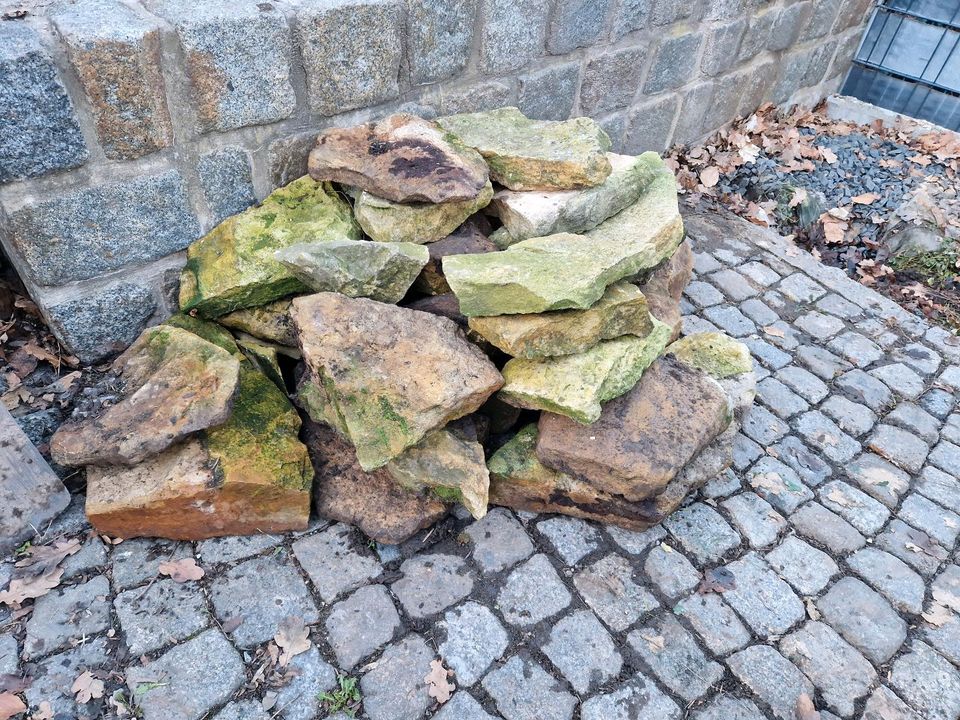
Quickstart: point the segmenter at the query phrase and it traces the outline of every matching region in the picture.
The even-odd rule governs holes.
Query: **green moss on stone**
[[[216,323],[204,320],[182,313],[178,313],[167,319],[163,324],[184,329],[237,356],[243,356],[231,332]]]
[[[707,332],[689,335],[671,344],[665,352],[672,355],[685,364],[703,371],[715,378],[722,378],[749,372],[753,369],[752,359],[748,348],[742,343],[731,338],[724,334],[715,332]]]

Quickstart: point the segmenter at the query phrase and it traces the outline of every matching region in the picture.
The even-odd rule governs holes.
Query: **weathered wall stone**
[[[194,97],[198,128],[202,132],[229,130],[250,125],[264,124],[286,118],[293,112],[296,100],[290,78],[291,43],[284,17],[273,4],[248,0],[164,0],[155,10],[175,26],[183,50]]]
[[[61,285],[68,282],[87,279],[132,263],[140,263],[160,258],[183,249],[199,235],[199,226],[190,209],[185,183],[177,171],[170,172],[129,181],[100,185],[89,189],[57,195],[33,205],[28,205],[12,213],[10,220],[10,240],[13,248],[24,260],[28,268],[29,280],[41,285]]]
[[[549,8],[546,0],[483,0],[482,8],[485,20],[481,40],[481,68],[484,72],[501,73],[519,69],[542,52],[545,43],[547,19]]]
[[[87,0],[76,4],[60,6],[52,19],[68,50],[68,55],[94,114],[100,142],[107,157],[114,159],[130,159],[151,153],[170,144],[173,134],[166,103],[165,89],[161,69],[160,26],[155,20],[114,0]]]
[[[298,9],[296,19],[296,33],[304,65],[311,108],[322,115],[333,115],[347,110],[377,104],[399,96],[398,78],[402,53],[404,18],[404,6],[396,0],[338,0],[334,2],[308,3]]]
[[[621,0],[616,9],[613,22],[613,39],[618,40],[624,35],[641,29],[646,26],[649,16],[651,0]]]
[[[624,144],[624,152],[631,154],[637,154],[650,150],[657,151],[669,146],[673,127],[681,102],[677,96],[671,95],[645,103],[635,108],[630,115],[628,128]]]
[[[547,47],[552,54],[565,54],[579,48],[591,45],[597,40],[604,28],[607,12],[612,0],[567,0],[556,4],[550,24]]]
[[[638,86],[639,70],[643,67],[646,57],[646,48],[628,48],[600,55],[591,59],[586,65],[581,89],[580,102],[582,110],[589,115],[607,112],[625,107],[630,104]]]
[[[652,66],[649,71],[643,92],[651,94],[678,87],[686,83],[695,73],[696,65],[690,60],[697,57],[703,36],[699,33],[690,33],[677,37],[669,37],[665,38],[658,49]]]
[[[532,118],[546,120],[564,120],[571,117],[579,83],[580,63],[570,62],[525,75],[519,78],[518,106],[525,115]]]
[[[244,210],[255,202],[254,189],[252,183],[250,161],[247,152],[240,146],[229,146],[203,155],[198,159],[197,169],[206,203],[212,215],[212,224],[217,224],[226,218]]]
[[[705,49],[701,62],[701,68],[706,75],[713,76],[719,75],[735,64],[741,40],[747,28],[747,21],[742,19],[734,22],[718,25],[709,32]]]
[[[82,165],[86,161],[88,154],[73,107],[51,58],[43,48],[37,33],[22,23],[1,22],[0,27],[0,183],[37,176]]]
[[[411,81],[416,84],[433,82],[458,75],[465,69],[469,58],[476,25],[477,0],[407,0],[407,25],[408,47]]]

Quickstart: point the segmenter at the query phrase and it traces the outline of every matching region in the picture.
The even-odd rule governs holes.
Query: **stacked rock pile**
[[[375,123],[323,132],[309,157],[309,175],[273,192],[263,203],[226,220],[190,247],[179,290],[182,313],[147,331],[116,362],[109,382],[120,389],[116,403],[69,421],[54,437],[51,448],[58,463],[87,466],[87,513],[97,530],[122,537],[149,535],[191,539],[227,534],[305,528],[312,500],[319,515],[355,524],[377,541],[396,543],[443,517],[455,502],[482,518],[489,504],[571,514],[641,530],[661,520],[693,490],[729,465],[738,420],[754,399],[751,356],[743,345],[715,332],[679,338],[681,292],[691,276],[692,251],[684,240],[673,175],[654,152],[632,157],[611,154],[607,136],[591,119],[534,122],[513,108],[427,120],[401,113]]]

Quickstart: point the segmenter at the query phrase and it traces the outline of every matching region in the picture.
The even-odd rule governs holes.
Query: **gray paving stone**
[[[912,493],[906,497],[901,506],[898,515],[902,520],[932,537],[947,548],[952,548],[960,531],[960,516],[940,506],[918,493]]]
[[[929,455],[929,462],[941,470],[952,474],[956,476],[960,475],[960,446],[954,444],[946,440],[941,440],[931,451]]]
[[[203,541],[198,544],[197,553],[205,564],[229,563],[256,555],[279,544],[283,538],[279,535],[257,534],[257,535],[221,537]]]
[[[725,497],[735,493],[742,489],[741,483],[737,475],[732,469],[729,468],[720,474],[708,481],[700,490],[702,497],[709,499],[713,499]],[[748,442],[753,443],[747,439],[743,438]]]
[[[44,660],[25,668],[34,680],[23,693],[30,708],[38,710],[41,702],[48,702],[55,716],[71,719],[80,718],[89,713],[98,714],[97,702],[80,705],[75,702],[74,694],[70,690],[77,677],[85,670],[93,672],[115,665],[116,644],[110,644],[107,638],[101,636],[78,645],[72,649],[49,657]]]
[[[851,463],[845,466],[848,477],[863,491],[892,509],[898,505],[901,495],[908,490],[910,485],[910,476],[892,464],[872,453],[865,453]]]
[[[152,652],[172,643],[181,641],[195,634],[209,625],[209,617],[201,588],[195,583],[178,583],[169,578],[152,583],[147,589],[136,588],[119,593],[113,603],[131,655],[138,656]]]
[[[467,527],[465,531],[473,543],[473,559],[484,573],[499,572],[514,565],[533,553],[534,547],[524,529],[508,510],[501,508],[494,508],[483,518]]]
[[[0,636],[0,674],[11,675],[19,675],[19,650],[16,638],[12,634],[6,633]]]
[[[943,571],[938,575],[931,586],[932,596],[937,600],[950,607],[956,612],[960,612],[960,566],[952,564],[945,567]]]
[[[827,386],[820,379],[810,372],[800,367],[791,365],[778,370],[775,377],[798,393],[809,402],[816,404],[823,400],[829,393]]]
[[[377,577],[383,568],[366,548],[361,550],[355,531],[348,525],[338,523],[323,531],[297,540],[292,547],[297,560],[306,572],[316,590],[324,601],[328,603]]]
[[[704,316],[711,322],[733,337],[740,338],[756,332],[757,328],[755,324],[735,307],[728,305],[719,305],[707,308],[703,312]]]
[[[872,661],[879,664],[884,663],[894,655],[906,639],[907,625],[882,597],[859,580],[851,577],[843,577],[822,597],[817,601],[817,607],[825,620],[850,643]]]
[[[557,516],[538,523],[537,528],[547,539],[567,565],[573,566],[599,546],[600,535],[596,528],[581,519],[562,516]]]
[[[902,561],[890,554],[876,548],[863,548],[849,557],[846,561],[852,570],[892,603],[895,608],[903,613],[918,614],[922,611],[925,589],[923,579]]]
[[[851,330],[836,337],[828,343],[828,348],[856,366],[862,368],[882,358],[884,354],[883,350],[875,343],[862,335]]]
[[[681,713],[680,709],[673,700],[659,690],[655,683],[648,678],[639,673],[626,681],[619,684],[613,692],[597,695],[584,702],[581,708],[581,720],[632,720],[639,717],[657,718],[657,720],[679,720]]]
[[[334,605],[325,623],[327,639],[335,654],[340,667],[349,670],[392,639],[401,626],[399,615],[385,587],[381,585],[371,585],[359,589],[348,597]]]
[[[926,644],[918,641],[913,643],[911,651],[897,659],[893,664],[890,680],[892,687],[915,709],[931,720],[952,720],[960,715],[960,673]]]
[[[885,419],[886,422],[898,425],[909,431],[913,432],[921,438],[929,445],[935,444],[939,436],[940,423],[935,417],[924,410],[918,405],[902,401]]]
[[[883,720],[890,718],[897,720],[924,720],[916,713],[893,692],[888,688],[881,685],[869,696],[864,709],[863,720]]]
[[[789,426],[763,407],[753,406],[743,421],[742,430],[745,434],[764,448],[773,444],[785,436],[789,431]]]
[[[722,265],[708,252],[694,252],[694,273],[702,275],[721,269]]]
[[[740,545],[740,537],[714,509],[702,503],[695,503],[673,512],[663,523],[671,535],[675,537],[685,550],[693,554],[699,562],[708,563],[719,561],[727,552]]]
[[[929,375],[935,373],[940,367],[942,360],[941,356],[931,349],[919,343],[910,343],[901,348],[895,349],[892,354],[894,359],[912,366],[925,375]]]
[[[734,576],[737,585],[724,593],[724,600],[732,606],[752,629],[761,637],[781,634],[805,616],[803,604],[786,583],[778,577],[754,551],[725,566]]]
[[[915,372],[903,363],[894,363],[870,370],[869,374],[879,379],[896,392],[909,399],[913,399],[919,397],[925,389],[923,379]]]
[[[841,517],[817,503],[813,502],[805,505],[790,516],[789,521],[800,534],[824,546],[834,553],[843,554],[855,551],[864,545],[866,541],[859,531]]]
[[[863,311],[859,306],[834,293],[830,293],[816,302],[816,307],[821,310],[841,318],[850,320],[855,319],[861,316]]]
[[[790,467],[771,456],[767,455],[759,459],[746,475],[747,481],[757,493],[779,511],[788,514],[794,511],[798,506],[814,497],[813,492],[801,482],[799,475]]]
[[[802,273],[794,273],[783,280],[777,289],[784,295],[795,302],[802,303],[811,303],[826,294],[826,290],[821,286]]]
[[[787,636],[780,643],[780,652],[797,665],[816,686],[822,699],[830,709],[845,717],[853,715],[857,701],[868,693],[877,676],[876,671],[864,657],[846,642],[831,627],[819,622],[807,622],[803,627]]]
[[[881,322],[878,318],[871,317],[856,323],[855,328],[864,334],[868,336],[885,350],[891,349],[900,339],[897,333],[892,332],[890,328],[885,322]]]
[[[750,350],[752,355],[767,367],[776,370],[789,364],[792,359],[789,354],[758,338],[745,338],[741,340],[747,345]]]
[[[796,358],[813,373],[825,381],[830,381],[851,369],[852,365],[824,348],[815,346],[803,345],[796,350]]]
[[[708,276],[708,280],[721,290],[726,296],[735,301],[739,302],[760,294],[745,277],[735,270],[726,268]]]
[[[245,680],[242,658],[218,629],[210,629],[183,644],[174,647],[155,660],[144,665],[133,665],[126,670],[126,682],[145,720],[197,720],[230,698]]]
[[[706,332],[721,332],[720,328],[705,319],[695,315],[682,316],[681,325],[681,335],[687,335]]]
[[[960,443],[960,413],[954,413],[949,416],[941,430],[941,437],[944,439],[956,444]]]
[[[456,674],[456,684],[463,686],[473,685],[484,675],[492,663],[500,658],[508,648],[509,638],[504,628],[489,609],[473,601],[469,601],[447,612],[438,627],[446,633],[445,640],[438,646],[439,653],[446,663]]]
[[[99,537],[94,536],[86,539],[78,552],[66,558],[60,565],[63,570],[62,580],[68,580],[78,575],[102,567],[106,562],[107,556],[106,547]]]
[[[632,555],[638,555],[652,545],[661,541],[667,535],[666,531],[661,525],[657,525],[644,531],[632,531],[610,525],[605,528],[607,533],[615,543],[628,553]]]
[[[838,566],[830,556],[794,536],[788,536],[780,545],[765,556],[767,562],[774,571],[798,592],[806,596],[814,596],[819,594],[839,571]]]
[[[869,408],[864,405],[853,402],[841,395],[833,395],[826,400],[821,407],[822,411],[834,420],[842,430],[857,438],[868,432],[875,424],[877,420],[876,414]]]
[[[489,715],[473,697],[465,691],[459,689],[446,704],[442,705],[438,713],[433,716],[433,720],[496,720],[493,716]]]
[[[794,470],[803,482],[810,487],[816,487],[833,474],[832,468],[797,437],[791,435],[786,437],[779,443],[768,450],[770,454]]]
[[[528,657],[514,656],[501,667],[490,672],[482,681],[483,687],[493,699],[500,714],[507,720],[571,720],[577,699],[563,690],[559,682],[552,677],[534,660]]]
[[[840,464],[848,462],[860,452],[861,447],[859,443],[840,429],[834,422],[818,410],[813,410],[798,417],[795,421],[796,430],[809,444],[818,448],[828,459]]]
[[[898,519],[893,519],[885,531],[876,538],[876,545],[899,558],[925,576],[934,574],[942,561],[948,558],[949,552],[944,548],[933,538],[919,530],[915,529]]]
[[[859,369],[855,369],[841,375],[836,381],[836,385],[847,392],[857,401],[866,405],[879,413],[885,408],[893,403],[893,395],[887,386],[876,378]]]
[[[692,702],[704,696],[721,678],[723,670],[719,664],[708,659],[692,637],[672,615],[664,615],[658,621],[644,625],[630,633],[627,638],[628,643],[640,656],[662,683],[687,702]]]
[[[474,586],[473,574],[461,557],[443,554],[421,554],[407,560],[399,567],[404,577],[392,584],[392,590],[408,614],[417,619],[436,614],[470,594]]]
[[[776,284],[780,279],[780,275],[774,270],[760,262],[756,261],[752,261],[742,265],[738,269],[740,273],[746,276],[762,287],[767,288]]]
[[[316,717],[320,707],[320,694],[331,690],[337,683],[337,674],[334,668],[322,659],[317,648],[313,646],[306,651],[294,657],[290,662],[284,676],[291,679],[278,690],[277,703],[284,720],[311,720]]]
[[[158,567],[161,562],[179,560],[193,556],[189,544],[162,540],[144,539],[126,540],[111,550],[112,569],[111,573],[114,589],[123,590],[156,578],[159,572]]]
[[[738,433],[734,441],[733,454],[733,466],[738,470],[742,471],[763,455],[763,449],[754,441],[742,433]]]
[[[611,554],[582,569],[574,577],[574,585],[585,601],[604,623],[617,632],[623,632],[643,615],[655,609],[659,606],[652,594],[634,580],[633,576],[634,570],[630,562],[616,554]]]
[[[693,280],[684,290],[684,295],[698,307],[703,308],[721,304],[724,300],[722,293],[713,286],[703,281]]]
[[[915,489],[920,493],[954,512],[960,513],[960,480],[934,467],[928,466],[923,469]]]
[[[701,576],[685,556],[664,543],[651,549],[644,562],[644,571],[661,592],[669,598],[677,598],[691,590],[699,584]]]
[[[929,643],[942,655],[956,665],[960,664],[960,616],[954,612],[950,618],[939,625],[932,624],[928,622],[923,622],[923,638]]]
[[[886,507],[864,493],[848,484],[841,481],[832,481],[819,488],[819,499],[827,508],[837,513],[849,522],[861,532],[869,536],[878,532],[888,520],[890,514]]]
[[[289,616],[300,616],[307,625],[319,622],[319,613],[306,585],[295,569],[288,553],[279,553],[244,561],[214,578],[210,583],[209,596],[215,612],[222,623],[239,617],[243,620],[230,636],[240,647],[248,647],[269,641],[276,633],[280,622]]]
[[[773,648],[767,645],[754,645],[733,655],[727,659],[727,663],[734,675],[764,702],[769,705],[774,714],[783,720],[794,720],[797,698],[804,693],[812,697],[814,692],[813,684],[798,669]]]
[[[542,648],[544,653],[571,684],[575,691],[581,695],[586,694],[618,675],[622,666],[622,658],[609,634],[591,611],[582,610],[563,617],[554,625],[547,642]]]
[[[960,389],[960,365],[950,365],[945,368],[939,377],[939,382],[955,389]]]
[[[261,703],[255,700],[249,699],[230,703],[225,706],[214,716],[212,720],[271,720],[270,714],[262,709]]]
[[[779,320],[779,315],[771,309],[759,298],[752,297],[739,304],[740,310],[756,323],[762,326],[769,325]]]
[[[772,324],[763,328],[764,333],[769,341],[782,349],[786,351],[791,352],[797,349],[804,337],[799,333],[790,325],[782,320],[780,320]]]
[[[809,335],[816,338],[821,341],[826,341],[845,327],[843,321],[833,316],[815,310],[806,313],[795,320],[794,324]]]
[[[809,404],[785,385],[774,377],[767,377],[757,385],[757,395],[766,406],[782,419],[787,419],[792,416],[809,409]]]
[[[767,502],[756,494],[748,492],[739,494],[725,500],[721,504],[728,512],[736,528],[752,548],[759,548],[773,544],[777,539],[779,535],[787,526],[786,520]]]
[[[919,402],[922,408],[934,416],[942,420],[952,411],[955,405],[955,399],[952,393],[939,388],[933,388],[920,397]]]
[[[736,252],[729,247],[722,247],[714,250],[714,256],[721,260],[724,264],[731,266],[739,267],[744,261],[743,255]],[[740,250],[744,252],[749,252],[749,246],[741,246]]]
[[[752,701],[727,694],[722,694],[716,696],[703,705],[699,710],[695,710],[692,716],[695,720],[764,720],[765,716]]]
[[[511,624],[521,626],[533,625],[565,609],[571,601],[570,594],[562,583],[557,573],[545,555],[537,554],[511,572],[498,595],[497,603],[505,619]]]
[[[716,655],[723,656],[742,648],[750,642],[750,633],[729,606],[723,602],[720,595],[714,593],[702,594],[694,593],[677,604],[673,609],[674,613],[687,619],[708,649]]]
[[[33,611],[26,623],[26,633],[23,652],[25,658],[36,658],[64,648],[82,638],[101,632],[110,626],[109,607],[107,599],[109,592],[109,582],[105,576],[99,575],[83,583],[58,588],[37,599],[33,606]]]
[[[365,712],[371,720],[418,720],[434,702],[428,694],[428,687],[424,679],[429,672],[434,653],[419,635],[411,634],[387,647],[374,667],[362,676],[360,683]]]
[[[910,432],[891,425],[881,424],[875,430],[868,441],[870,449],[907,471],[913,473],[918,473],[921,469],[929,451],[928,445],[919,438]]]

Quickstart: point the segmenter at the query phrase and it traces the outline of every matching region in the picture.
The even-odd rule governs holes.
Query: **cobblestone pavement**
[[[31,615],[18,623],[1,616],[0,673],[26,672],[35,679],[25,694],[34,708],[43,700],[64,718],[113,716],[107,698],[117,690],[135,698],[144,719],[303,720],[328,717],[318,697],[345,677],[356,678],[370,720],[534,720],[722,719],[793,718],[798,695],[808,693],[824,717],[956,719],[960,713],[960,569],[955,548],[960,525],[960,344],[783,240],[739,220],[690,215],[686,221],[697,251],[696,280],[687,291],[685,332],[719,328],[747,342],[758,361],[759,398],[736,447],[735,467],[713,481],[661,526],[640,534],[568,518],[493,510],[479,523],[454,517],[398,547],[374,546],[348,526],[318,522],[305,534],[208,540],[196,544],[135,540],[108,547],[93,537],[67,563],[63,587],[38,600]],[[277,671],[263,651],[283,619],[293,614],[311,626],[311,648]],[[438,708],[423,679],[438,656],[455,672],[453,699]],[[207,571],[203,580],[181,584],[156,577],[160,561],[191,556]],[[106,681],[106,697],[76,706],[68,689],[84,668]],[[88,529],[76,505],[46,535],[79,534]],[[0,563],[0,586],[11,569]],[[706,583],[724,592],[699,592]]]

